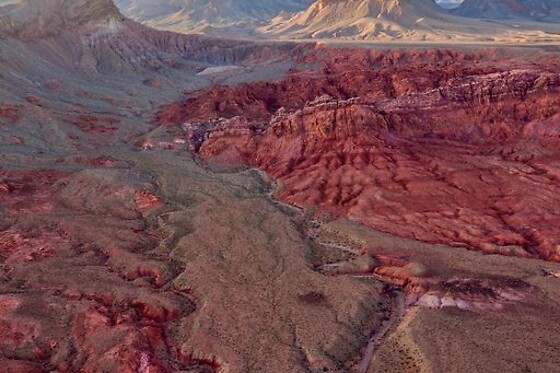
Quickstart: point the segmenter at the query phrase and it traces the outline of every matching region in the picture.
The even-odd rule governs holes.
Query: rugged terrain
[[[263,169],[281,183],[280,197],[303,208],[317,206],[337,217],[349,217],[378,229],[426,241],[477,248],[484,251],[541,258],[560,261],[555,229],[558,213],[553,208],[557,203],[554,191],[558,136],[560,77],[555,62],[542,67],[532,63],[505,70],[497,63],[484,61],[489,56],[444,51],[366,52],[325,51],[345,62],[337,64],[325,63],[322,76],[317,77],[295,72],[280,82],[247,84],[232,88],[214,88],[185,101],[186,128],[203,119],[219,120],[210,124],[199,151],[204,156],[231,162],[245,162]],[[504,64],[509,58],[495,51],[486,51]],[[169,112],[160,113],[163,119],[177,107],[171,106]],[[547,210],[546,217],[537,212]]]
[[[317,67],[311,71],[293,69],[281,80],[215,87],[190,94],[184,101],[162,107],[155,119],[191,150],[210,162],[250,165],[264,170],[276,185],[273,196],[294,206],[313,221],[307,232],[314,241],[327,247],[348,250],[356,255],[346,262],[317,261],[318,270],[330,276],[373,275],[401,290],[406,304],[434,309],[455,308],[476,313],[510,309],[511,303],[535,303],[536,290],[524,276],[506,275],[508,269],[485,271],[487,256],[472,255],[465,267],[459,266],[450,250],[475,250],[485,254],[559,262],[558,221],[556,182],[560,68],[553,56],[538,50],[410,50],[377,51],[318,48],[302,60]],[[407,327],[390,338],[405,357],[382,348],[379,357],[403,362],[393,368],[396,372],[405,367],[414,371],[450,371],[450,363],[429,362],[435,351],[415,342]],[[404,324],[415,323],[423,312],[415,309],[387,319],[404,317]],[[141,143],[147,149],[159,147],[148,134]],[[552,366],[528,364],[530,370],[545,371]],[[375,335],[369,346],[374,351],[381,336]],[[477,371],[462,364],[456,371]],[[405,239],[393,241],[380,231]],[[397,313],[400,306],[398,301],[391,306]],[[436,254],[441,244],[448,248]],[[493,367],[506,366],[494,360]]]
[[[254,29],[263,23],[283,13],[292,13],[304,10],[309,4],[311,0],[225,0],[178,0],[149,1],[127,0],[117,0],[116,3],[125,15],[152,27],[172,31],[187,33],[201,33],[214,35],[246,37],[255,33]]]
[[[526,43],[558,40],[559,29],[557,24],[513,24],[506,22],[487,22],[491,15],[481,16],[461,17],[462,11],[458,10],[451,13],[441,8],[432,0],[417,0],[413,1],[399,0],[317,0],[305,11],[289,16],[277,17],[267,25],[259,29],[263,35],[273,35],[285,38],[368,41],[385,42],[389,41],[406,42],[481,42]]]
[[[559,63],[556,48],[338,49],[313,44],[244,42],[159,32],[124,18],[110,0],[29,0],[0,7],[0,355],[0,370],[12,373],[47,372],[458,372],[499,371],[558,372],[560,277],[557,222]]]
[[[519,0],[513,1],[509,0],[493,1],[492,2],[481,0],[465,0],[454,12],[459,15],[467,17],[483,18],[488,19],[513,20],[524,21],[531,20],[535,21],[556,23],[560,21],[560,1],[556,0]]]
[[[217,6],[215,2],[162,0],[151,1],[149,7],[144,0],[125,0],[117,2],[123,12],[134,19],[159,29],[187,33],[193,32],[244,39],[318,39],[328,42],[342,41],[365,42],[419,42],[442,43],[449,42],[506,43],[544,43],[557,42],[560,29],[555,21],[559,6],[553,1],[495,1],[467,1],[458,9],[448,12],[449,3],[430,0],[362,0],[270,1],[254,3],[243,0],[230,0]]]

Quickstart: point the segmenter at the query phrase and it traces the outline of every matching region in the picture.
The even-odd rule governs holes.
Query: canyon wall
[[[262,168],[278,182],[278,198],[304,208],[317,207],[334,218],[345,217],[396,235],[494,253],[560,261],[558,235],[556,228],[558,199],[554,191],[558,182],[558,161],[560,81],[557,64],[539,65],[533,61],[521,62],[512,70],[491,62],[497,50],[471,54],[451,51],[358,52],[318,57],[323,69],[317,75],[294,71],[284,80],[266,83],[250,83],[232,87],[218,87],[194,95],[183,102],[164,107],[157,117],[163,123],[180,122],[190,135],[189,140],[202,157],[232,163],[243,163]]]

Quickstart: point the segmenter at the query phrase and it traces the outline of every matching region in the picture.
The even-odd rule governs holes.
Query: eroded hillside
[[[179,116],[184,127],[196,133],[190,140],[203,157],[250,164],[265,169],[280,185],[277,196],[302,208],[317,207],[335,217],[346,217],[387,232],[424,241],[478,249],[486,252],[559,260],[556,224],[559,212],[555,211],[556,186],[560,80],[557,64],[522,63],[515,69],[506,69],[493,62],[499,52],[489,51],[470,54],[455,51],[355,52],[338,51],[327,58],[319,75],[294,72],[282,81],[216,88],[195,95],[180,105],[170,105],[158,114],[163,122]]]
[[[0,23],[0,265],[0,370],[12,373],[45,372],[223,372],[456,372],[507,371],[554,372],[558,365],[559,280],[557,219],[558,61],[556,49],[402,49],[396,50],[334,49],[311,44],[238,42],[154,31],[122,17],[109,1],[74,2],[26,0],[9,9],[9,22]]]

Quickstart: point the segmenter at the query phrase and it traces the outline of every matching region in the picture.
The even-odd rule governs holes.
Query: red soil
[[[96,372],[103,371],[164,373],[203,366],[212,367],[214,362],[194,361],[179,351],[170,331],[194,310],[195,306],[187,295],[173,289],[171,282],[178,273],[172,262],[149,252],[154,240],[154,234],[142,216],[161,204],[157,198],[148,192],[90,175],[63,175],[56,172],[1,172],[0,177],[0,204],[2,211],[0,222],[0,361],[2,372]]]
[[[80,115],[74,119],[65,119],[66,122],[75,126],[82,131],[90,133],[113,133],[119,128],[115,126],[120,123],[120,120],[114,118],[108,117],[99,117],[91,115]]]
[[[76,157],[74,158],[74,162],[82,164],[86,164],[94,166],[105,167],[109,168],[114,167],[120,164],[120,162],[112,157],[101,156],[99,157],[92,158],[82,157]]]
[[[262,168],[279,182],[278,196],[285,201],[303,207],[318,207],[336,217],[346,217],[387,232],[424,241],[477,249],[488,253],[529,257],[560,261],[560,198],[556,192],[560,182],[560,155],[557,150],[560,134],[560,68],[557,62],[511,60],[493,50],[471,53],[435,51],[385,52],[373,51],[336,51],[317,57],[321,67],[318,73],[294,72],[279,82],[243,84],[235,87],[220,87],[197,93],[183,102],[164,107],[157,117],[164,125],[201,122],[196,127],[197,138],[189,138],[202,157],[233,163],[244,163]],[[216,121],[220,117],[233,119]]]
[[[19,120],[20,116],[19,109],[20,111],[21,106],[19,105],[1,104],[0,107],[0,123],[1,125],[4,121],[2,120],[6,120],[12,122]]]
[[[34,105],[38,106],[41,105],[41,102],[39,98],[31,94],[27,94],[25,97],[26,101],[31,104]]]
[[[505,277],[492,277],[481,279],[458,277],[449,277],[438,275],[432,268],[417,262],[410,262],[410,258],[405,256],[380,255],[369,253],[376,250],[366,250],[362,255],[349,261],[325,265],[319,269],[324,274],[334,276],[346,275],[372,275],[403,290],[406,295],[408,304],[432,308],[455,307],[465,310],[477,312],[491,310],[501,310],[507,305],[527,301],[532,298],[535,293],[536,288],[521,280]]]

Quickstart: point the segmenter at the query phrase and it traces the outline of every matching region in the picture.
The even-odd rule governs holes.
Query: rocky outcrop
[[[359,256],[346,261],[323,265],[319,268],[320,272],[328,276],[372,276],[401,291],[405,296],[406,305],[433,309],[456,308],[467,311],[476,312],[498,311],[503,310],[506,306],[530,301],[535,294],[535,288],[524,281],[508,277],[476,278],[449,276],[442,276],[428,266],[418,262],[412,262],[409,258],[401,256],[372,254],[373,249],[368,249]]]
[[[413,2],[409,1],[395,0],[316,0],[306,11],[295,15],[287,22],[293,28],[298,26],[305,30],[318,33],[339,32],[344,36],[344,28],[358,28],[363,21],[368,20],[373,23],[383,21],[392,22],[396,33],[400,29],[413,29],[418,27],[418,19],[422,17],[437,17],[444,12],[437,6],[434,0],[418,0]],[[333,30],[333,25],[338,28]]]
[[[421,263],[411,262],[406,258],[388,255],[373,255],[367,252],[350,260],[322,266],[319,271],[329,276],[351,275],[368,276],[373,276],[403,291],[406,296],[407,305],[437,309],[447,308],[451,307],[473,312],[494,311],[502,310],[507,305],[529,301],[535,292],[535,288],[523,281],[516,279],[504,277],[482,279],[453,277],[447,278],[435,275],[431,268]]]
[[[457,7],[462,1],[406,0],[260,0],[232,0],[228,1],[188,0],[175,1],[165,0],[116,0],[119,6],[126,15],[151,27],[181,33],[196,33],[244,40],[248,38],[265,39],[328,39],[384,41],[442,42],[446,43],[454,41],[485,42],[492,41],[509,43],[513,42],[550,41],[558,32],[558,27],[554,23],[556,0],[523,1],[472,1],[476,5],[465,11],[450,12],[435,4]],[[524,19],[548,21],[548,25],[534,23],[527,27],[518,25],[519,15],[526,12]],[[487,22],[480,18],[502,18],[500,23]]]
[[[554,192],[559,126],[560,76],[556,70],[534,67],[500,71],[481,61],[477,71],[472,71],[471,64],[440,67],[424,62],[419,66],[396,67],[382,58],[376,71],[352,69],[353,82],[344,71],[344,63],[329,65],[322,76],[297,79],[293,76],[280,82],[247,84],[231,88],[217,88],[188,99],[184,110],[181,105],[172,106],[171,115],[165,118],[165,108],[158,119],[188,116],[184,120],[203,123],[195,147],[201,156],[231,163],[246,163],[263,169],[279,182],[278,197],[301,207],[317,206],[335,217],[347,217],[384,231],[425,241],[465,247],[492,253],[533,257],[556,261],[560,260],[558,233],[554,223],[559,213],[553,206],[560,202]],[[410,52],[406,58],[429,58],[429,52],[418,53]],[[205,127],[205,118],[230,117]],[[318,96],[316,100],[309,100],[313,92]],[[462,56],[466,61],[474,56]]]
[[[85,32],[81,37],[87,58],[81,56],[78,62],[84,67],[104,72],[110,72],[124,70],[150,70],[154,71],[163,68],[173,68],[180,67],[186,71],[197,72],[197,65],[236,65],[243,66],[248,64],[277,58],[286,57],[295,46],[288,43],[275,45],[257,44],[245,41],[238,42],[225,39],[215,39],[199,35],[184,35],[153,30],[129,20],[125,20],[119,30],[113,33]]]
[[[449,307],[453,307],[474,312],[502,310],[507,305],[528,301],[534,292],[534,288],[523,281],[504,278],[504,279],[485,280],[471,279],[453,279],[441,282],[429,289],[423,293],[412,293],[409,299],[414,305],[435,309],[440,309]]]
[[[319,64],[319,73],[293,70],[284,79],[264,82],[243,83],[233,87],[225,87],[217,86],[190,96],[184,101],[163,106],[155,118],[160,124],[174,124],[187,121],[193,123],[237,116],[243,116],[253,120],[267,120],[279,110],[290,112],[302,108],[306,103],[315,101],[317,97],[327,95],[334,99],[344,100],[355,98],[372,101],[394,98],[403,94],[435,89],[458,74],[455,63],[467,64],[486,59],[503,59],[498,63],[480,66],[476,71],[467,69],[463,71],[463,75],[497,72],[506,68],[509,60],[508,56],[498,56],[500,52],[493,50],[480,50],[467,54],[454,50],[411,50],[407,52],[400,50],[386,51],[344,50],[333,48],[310,48],[297,50],[292,53],[300,64]]]
[[[3,104],[1,105],[0,106],[0,125],[11,123],[17,121],[20,117],[20,112],[19,114],[20,107],[19,105],[15,105]]]
[[[96,0],[92,1],[80,0],[51,0],[47,1],[33,0],[24,0],[14,4],[0,7],[0,36],[6,36],[24,39],[32,39],[56,36],[63,30],[75,30],[88,27],[95,28],[118,29],[124,18],[111,0]]]

